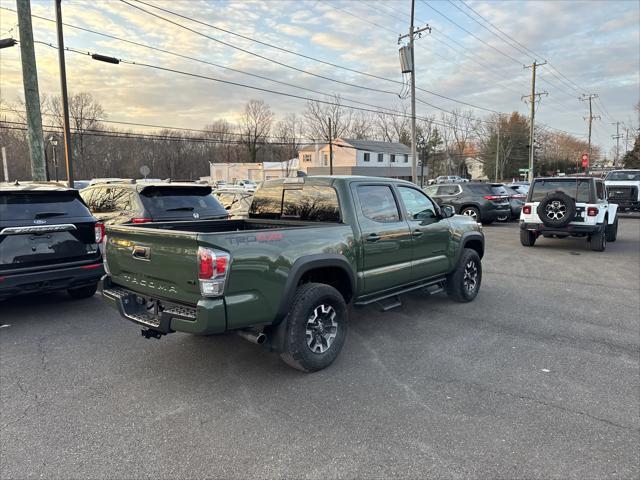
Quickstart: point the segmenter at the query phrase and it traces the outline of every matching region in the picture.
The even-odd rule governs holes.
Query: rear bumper
[[[559,235],[563,236],[577,234],[590,234],[599,233],[603,230],[603,225],[574,225],[570,224],[564,227],[559,228],[555,227],[548,227],[541,223],[528,223],[520,221],[520,228],[523,230],[527,230],[535,232],[536,234]]]
[[[107,274],[100,280],[100,290],[105,301],[118,310],[121,315],[128,320],[150,330],[165,334],[178,331],[188,333],[204,335],[222,333],[226,330],[226,317],[224,301],[222,298],[214,299],[200,299],[196,306],[181,304],[165,300],[147,297],[118,285],[112,284]],[[158,305],[150,310],[147,307],[154,302]]]
[[[500,217],[506,215],[508,216],[511,215],[511,210],[508,205],[503,208],[498,209],[496,208],[483,208],[480,213],[482,221],[489,221],[489,222],[497,220],[499,216]]]
[[[84,265],[65,268],[57,268],[48,270],[3,276],[0,273],[0,299],[26,294],[68,289],[86,286],[96,284],[104,274],[103,264],[100,262]]]

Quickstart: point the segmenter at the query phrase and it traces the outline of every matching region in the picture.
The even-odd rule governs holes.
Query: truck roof
[[[337,181],[345,181],[354,180],[370,182],[387,182],[404,183],[410,185],[414,185],[413,183],[405,180],[391,178],[367,176],[349,175],[315,175],[312,176],[284,178],[269,180],[262,183],[266,185],[290,184],[293,185],[298,184],[313,183],[317,183],[329,185]]]

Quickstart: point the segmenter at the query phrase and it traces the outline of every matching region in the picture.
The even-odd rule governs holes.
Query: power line
[[[455,25],[461,30],[465,32],[473,37],[482,43],[500,54],[506,58],[513,60],[516,64],[522,65],[521,61],[493,46],[483,40],[451,19],[446,15],[442,13],[424,0],[421,0],[422,3],[429,8],[434,11],[447,20]]]

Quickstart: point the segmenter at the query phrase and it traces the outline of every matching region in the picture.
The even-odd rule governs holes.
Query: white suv
[[[529,191],[526,203],[523,205],[520,217],[520,239],[523,246],[533,246],[539,235],[547,238],[586,237],[590,243],[591,249],[597,251],[605,251],[607,241],[612,242],[616,241],[618,222],[617,213],[618,205],[608,202],[606,189],[603,180],[587,177],[552,177],[535,179]]]
[[[611,202],[618,204],[622,212],[628,209],[640,209],[640,169],[629,169],[625,170],[614,170],[609,172],[604,180],[608,193],[608,197]]]

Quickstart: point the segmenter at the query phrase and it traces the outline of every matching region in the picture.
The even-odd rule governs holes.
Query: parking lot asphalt
[[[617,240],[602,253],[589,251],[587,241],[540,239],[533,249],[519,245],[517,224],[485,226],[487,244],[482,289],[474,303],[456,304],[443,295],[428,297],[418,294],[403,296],[403,306],[383,314],[375,307],[353,310],[346,345],[334,366],[314,374],[303,374],[284,365],[276,356],[235,336],[202,337],[174,334],[159,340],[141,338],[139,330],[101,302],[99,297],[72,302],[63,293],[9,300],[0,306],[0,478],[183,478],[206,477],[241,478],[464,478],[639,478],[640,463],[640,219],[623,218]]]

